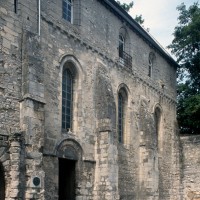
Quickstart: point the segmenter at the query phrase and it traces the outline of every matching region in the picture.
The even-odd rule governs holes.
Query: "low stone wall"
[[[199,152],[200,148],[200,135],[194,135],[192,136],[182,136],[181,138],[182,158],[182,179],[183,195],[183,199],[188,200],[200,200],[200,156]]]

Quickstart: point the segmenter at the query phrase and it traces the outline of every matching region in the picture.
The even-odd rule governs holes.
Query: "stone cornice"
[[[44,100],[45,99],[38,96],[29,94],[25,94],[21,100],[19,101],[21,102],[27,99],[31,100],[36,101],[39,103],[44,104],[46,104],[46,101]]]

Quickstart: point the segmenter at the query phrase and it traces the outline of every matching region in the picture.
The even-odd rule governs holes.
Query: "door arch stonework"
[[[82,152],[83,152],[81,147],[79,143],[72,139],[67,139],[62,141],[57,145],[56,152],[57,157],[62,158],[64,158],[72,160],[77,160],[77,161],[82,159]]]
[[[72,139],[68,139],[63,141],[57,146],[56,154],[58,158],[59,179],[58,182],[59,191],[58,192],[59,196],[59,200],[66,199],[68,199],[75,200],[78,189],[78,185],[80,181],[81,177],[82,165],[82,149],[78,142]]]

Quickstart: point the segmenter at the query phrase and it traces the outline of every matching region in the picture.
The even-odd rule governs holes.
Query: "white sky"
[[[149,28],[150,29],[149,33],[165,48],[167,46],[172,43],[174,29],[175,27],[178,23],[177,19],[179,15],[179,13],[176,9],[176,7],[182,3],[184,3],[187,7],[198,1],[199,0],[132,0],[134,1],[134,5],[132,9],[131,9],[129,13],[133,18],[137,15],[142,15],[144,20],[145,20],[144,24],[143,24],[145,28]],[[121,0],[121,2],[127,3],[131,2],[131,0]]]

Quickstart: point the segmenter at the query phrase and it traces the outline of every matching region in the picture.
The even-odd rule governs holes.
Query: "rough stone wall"
[[[192,136],[182,136],[181,139],[181,147],[182,151],[181,164],[181,174],[182,186],[183,190],[182,193],[183,199],[188,200],[196,200],[200,199],[200,174],[199,176],[200,166],[199,168],[200,162],[199,152],[200,146],[200,136],[196,135]]]
[[[158,164],[158,137],[155,130],[155,124],[151,115],[148,110],[148,104],[144,99],[141,103],[140,114],[140,145],[139,149],[140,153],[140,180],[141,184],[140,191],[140,195],[144,199],[158,199],[159,191],[158,186],[160,175],[159,177]]]
[[[19,189],[24,187],[19,181],[21,165],[21,142],[17,141],[13,135],[20,133],[20,105],[19,101],[21,100],[21,61],[20,40],[22,31],[21,28],[21,24],[19,20],[18,15],[13,12],[13,5],[12,1],[4,1],[4,0],[0,2],[0,133],[1,137],[0,146],[0,161],[2,165],[5,178],[5,199],[18,199],[23,196]]]
[[[44,199],[44,178],[45,174],[42,168],[42,161],[43,157],[42,155],[44,143],[44,107],[45,103],[44,96],[44,72],[43,55],[41,50],[40,39],[36,33],[30,32],[27,30],[23,32],[22,45],[22,94],[23,98],[20,103],[20,121],[21,129],[24,131],[25,147],[24,165],[26,166],[25,171],[26,177],[24,189],[25,190],[24,199]],[[39,185],[34,185],[34,179],[39,179]]]
[[[96,114],[98,127],[97,128],[97,137],[95,151],[96,157],[95,182],[94,199],[119,199],[118,190],[118,166],[117,159],[116,134],[116,108],[115,101],[110,80],[109,74],[105,66],[99,63],[96,73],[96,82],[95,93],[94,97]]]
[[[159,156],[162,163],[162,173],[159,174],[163,181],[159,189],[163,199],[169,199],[172,194],[170,190],[174,178],[173,171],[171,167],[175,157],[172,157],[175,140],[173,136],[175,132],[174,124],[175,120],[175,103],[173,99],[175,96],[175,85],[170,83],[175,81],[175,71],[155,50],[150,48],[143,40],[126,26],[130,41],[129,53],[133,56],[133,67],[131,70],[122,68],[124,67],[117,64],[118,52],[117,53],[119,29],[125,25],[99,2],[90,5],[88,1],[81,2],[81,27],[74,26],[62,20],[59,7],[60,3],[55,4],[53,1],[43,2],[42,25],[43,28],[41,36],[46,35],[41,40],[45,55],[45,98],[46,102],[45,121],[45,153],[53,154],[57,144],[64,139],[72,138],[78,141],[83,148],[85,157],[89,160],[96,160],[96,176],[101,168],[101,163],[109,162],[109,151],[106,146],[107,142],[100,148],[102,138],[114,138],[114,143],[118,150],[118,165],[109,165],[115,168],[113,176],[117,177],[117,172],[119,167],[119,194],[121,199],[146,198],[153,199],[158,198],[158,169],[153,170],[154,154],[157,164]],[[76,77],[75,104],[78,108],[75,113],[75,119],[72,133],[66,135],[61,132],[61,84],[62,62],[68,58],[73,60],[78,66],[78,76]],[[99,117],[114,121],[109,104],[114,100],[109,100],[109,93],[104,92],[104,88],[113,92],[115,104],[117,105],[117,94],[119,87],[122,83],[128,87],[129,93],[127,114],[126,139],[126,144],[115,144],[117,136],[115,131],[110,134],[104,131],[98,135],[98,125],[99,123],[98,116],[94,113],[101,110]],[[143,118],[140,115],[140,103],[143,96],[147,99],[148,105],[146,109],[149,116],[144,122],[145,125],[149,119],[149,126],[143,134],[150,137],[145,141],[145,145],[150,149],[154,148],[153,152],[147,155],[148,162],[146,168],[147,177],[143,175],[144,168],[138,163],[142,156],[140,152],[140,133],[144,128],[139,125],[139,121]],[[154,125],[152,113],[156,104],[160,104],[163,110],[163,121],[162,136],[160,140],[164,141],[162,147],[162,155],[158,155],[157,149],[151,146],[151,137],[156,137],[153,133],[149,135],[149,131]],[[156,64],[153,72],[154,76],[151,80],[147,75],[148,65],[148,57],[150,50],[156,54]],[[139,192],[141,177],[154,192],[144,194]],[[98,81],[99,76],[103,78],[106,85],[101,85]],[[99,148],[108,156],[107,161],[102,157]],[[105,66],[100,75],[97,72],[101,65]],[[101,97],[98,104],[96,97],[97,90]],[[165,88],[161,88],[161,81],[165,81]],[[105,194],[105,187],[101,186],[101,192]],[[98,181],[96,181],[95,189],[100,192],[98,188]],[[94,84],[100,84],[101,88],[97,89]],[[152,171],[150,177],[148,177],[148,170]],[[103,175],[106,177],[109,174],[105,171]],[[102,184],[106,184],[106,180],[102,179]],[[54,13],[49,9],[54,6]],[[100,13],[105,13],[99,20]],[[113,123],[107,125],[112,129]],[[168,77],[174,79],[169,82]],[[105,108],[105,117],[101,117],[104,113]],[[109,134],[104,137],[101,134]],[[98,145],[95,147],[95,139]],[[105,102],[104,103],[101,108],[101,102]],[[143,174],[138,174],[140,170]],[[84,179],[79,181],[83,183]],[[178,184],[174,187],[178,188]]]
[[[14,1],[0,1],[0,14],[1,18],[0,25],[0,83],[1,117],[0,124],[2,137],[7,139],[5,147],[0,147],[5,149],[2,154],[0,159],[3,165],[5,171],[6,189],[6,199],[42,199],[43,194],[40,190],[42,187],[42,183],[36,189],[32,182],[34,177],[41,177],[41,181],[42,181],[44,174],[41,168],[41,151],[43,136],[43,126],[44,122],[43,113],[44,101],[43,101],[42,66],[42,58],[41,53],[38,58],[39,48],[38,37],[34,34],[37,33],[37,1],[17,1],[16,12],[14,2]]]
[[[6,135],[13,131],[19,130],[20,114],[19,110],[19,101],[21,98],[21,63],[20,40],[22,31],[20,23],[18,17],[12,10],[13,6],[11,1],[0,1],[0,14],[1,18],[0,23],[0,103],[1,101],[0,108],[0,125],[1,133]]]
[[[156,50],[151,48],[140,36],[140,35],[135,33],[127,24],[122,21],[115,15],[107,9],[98,1],[89,4],[87,0],[83,0],[81,4],[81,27],[80,31],[83,37],[93,44],[97,49],[101,50],[110,58],[114,60],[118,60],[118,41],[119,33],[122,32],[126,40],[125,45],[125,51],[133,57],[133,66],[132,68],[133,72],[138,74],[138,76],[155,86],[160,87],[163,83],[165,86],[165,93],[170,94],[171,97],[176,98],[176,78],[173,67],[167,64],[165,60],[160,56]],[[151,80],[148,76],[148,57],[150,52],[154,52],[156,57],[156,61],[155,65],[153,69],[153,76]]]
[[[17,14],[13,13],[13,2],[3,0],[0,9],[1,15],[4,20],[0,23],[1,27],[0,50],[0,98],[1,102],[0,119],[1,132],[8,135],[7,130],[12,127],[22,134],[22,142],[11,144],[11,156],[4,151],[0,160],[6,169],[12,161],[16,163],[15,168],[4,170],[7,178],[6,192],[7,198],[17,199],[19,194],[19,187],[22,192],[20,198],[25,199],[58,199],[59,181],[59,166],[58,161],[59,157],[69,158],[69,152],[73,152],[77,163],[76,170],[76,193],[77,199],[122,199],[126,200],[161,199],[179,199],[178,195],[179,184],[177,168],[178,164],[176,144],[177,144],[175,107],[175,69],[153,48],[110,10],[103,5],[99,1],[75,0],[75,23],[71,24],[62,19],[62,1],[45,0],[41,1],[41,35],[38,37],[38,1],[20,1]],[[62,71],[69,60],[75,66],[73,114],[73,127],[69,132],[61,130],[62,102]],[[117,119],[118,93],[120,88],[124,88],[128,94],[125,123],[124,144],[118,143],[117,126]],[[132,56],[133,64],[129,69],[118,63],[118,38],[120,32],[125,34],[126,42],[125,51]],[[156,106],[162,107],[162,119],[161,128],[158,137],[155,133],[154,114]],[[150,52],[154,52],[156,59],[152,78],[148,77],[148,57]],[[37,187],[33,185],[33,177],[39,177],[41,182]],[[17,179],[11,187],[7,181]],[[23,182],[18,186],[18,176]],[[13,189],[12,197],[8,187]],[[8,174],[13,171],[15,176]],[[62,150],[62,154],[58,153]]]

